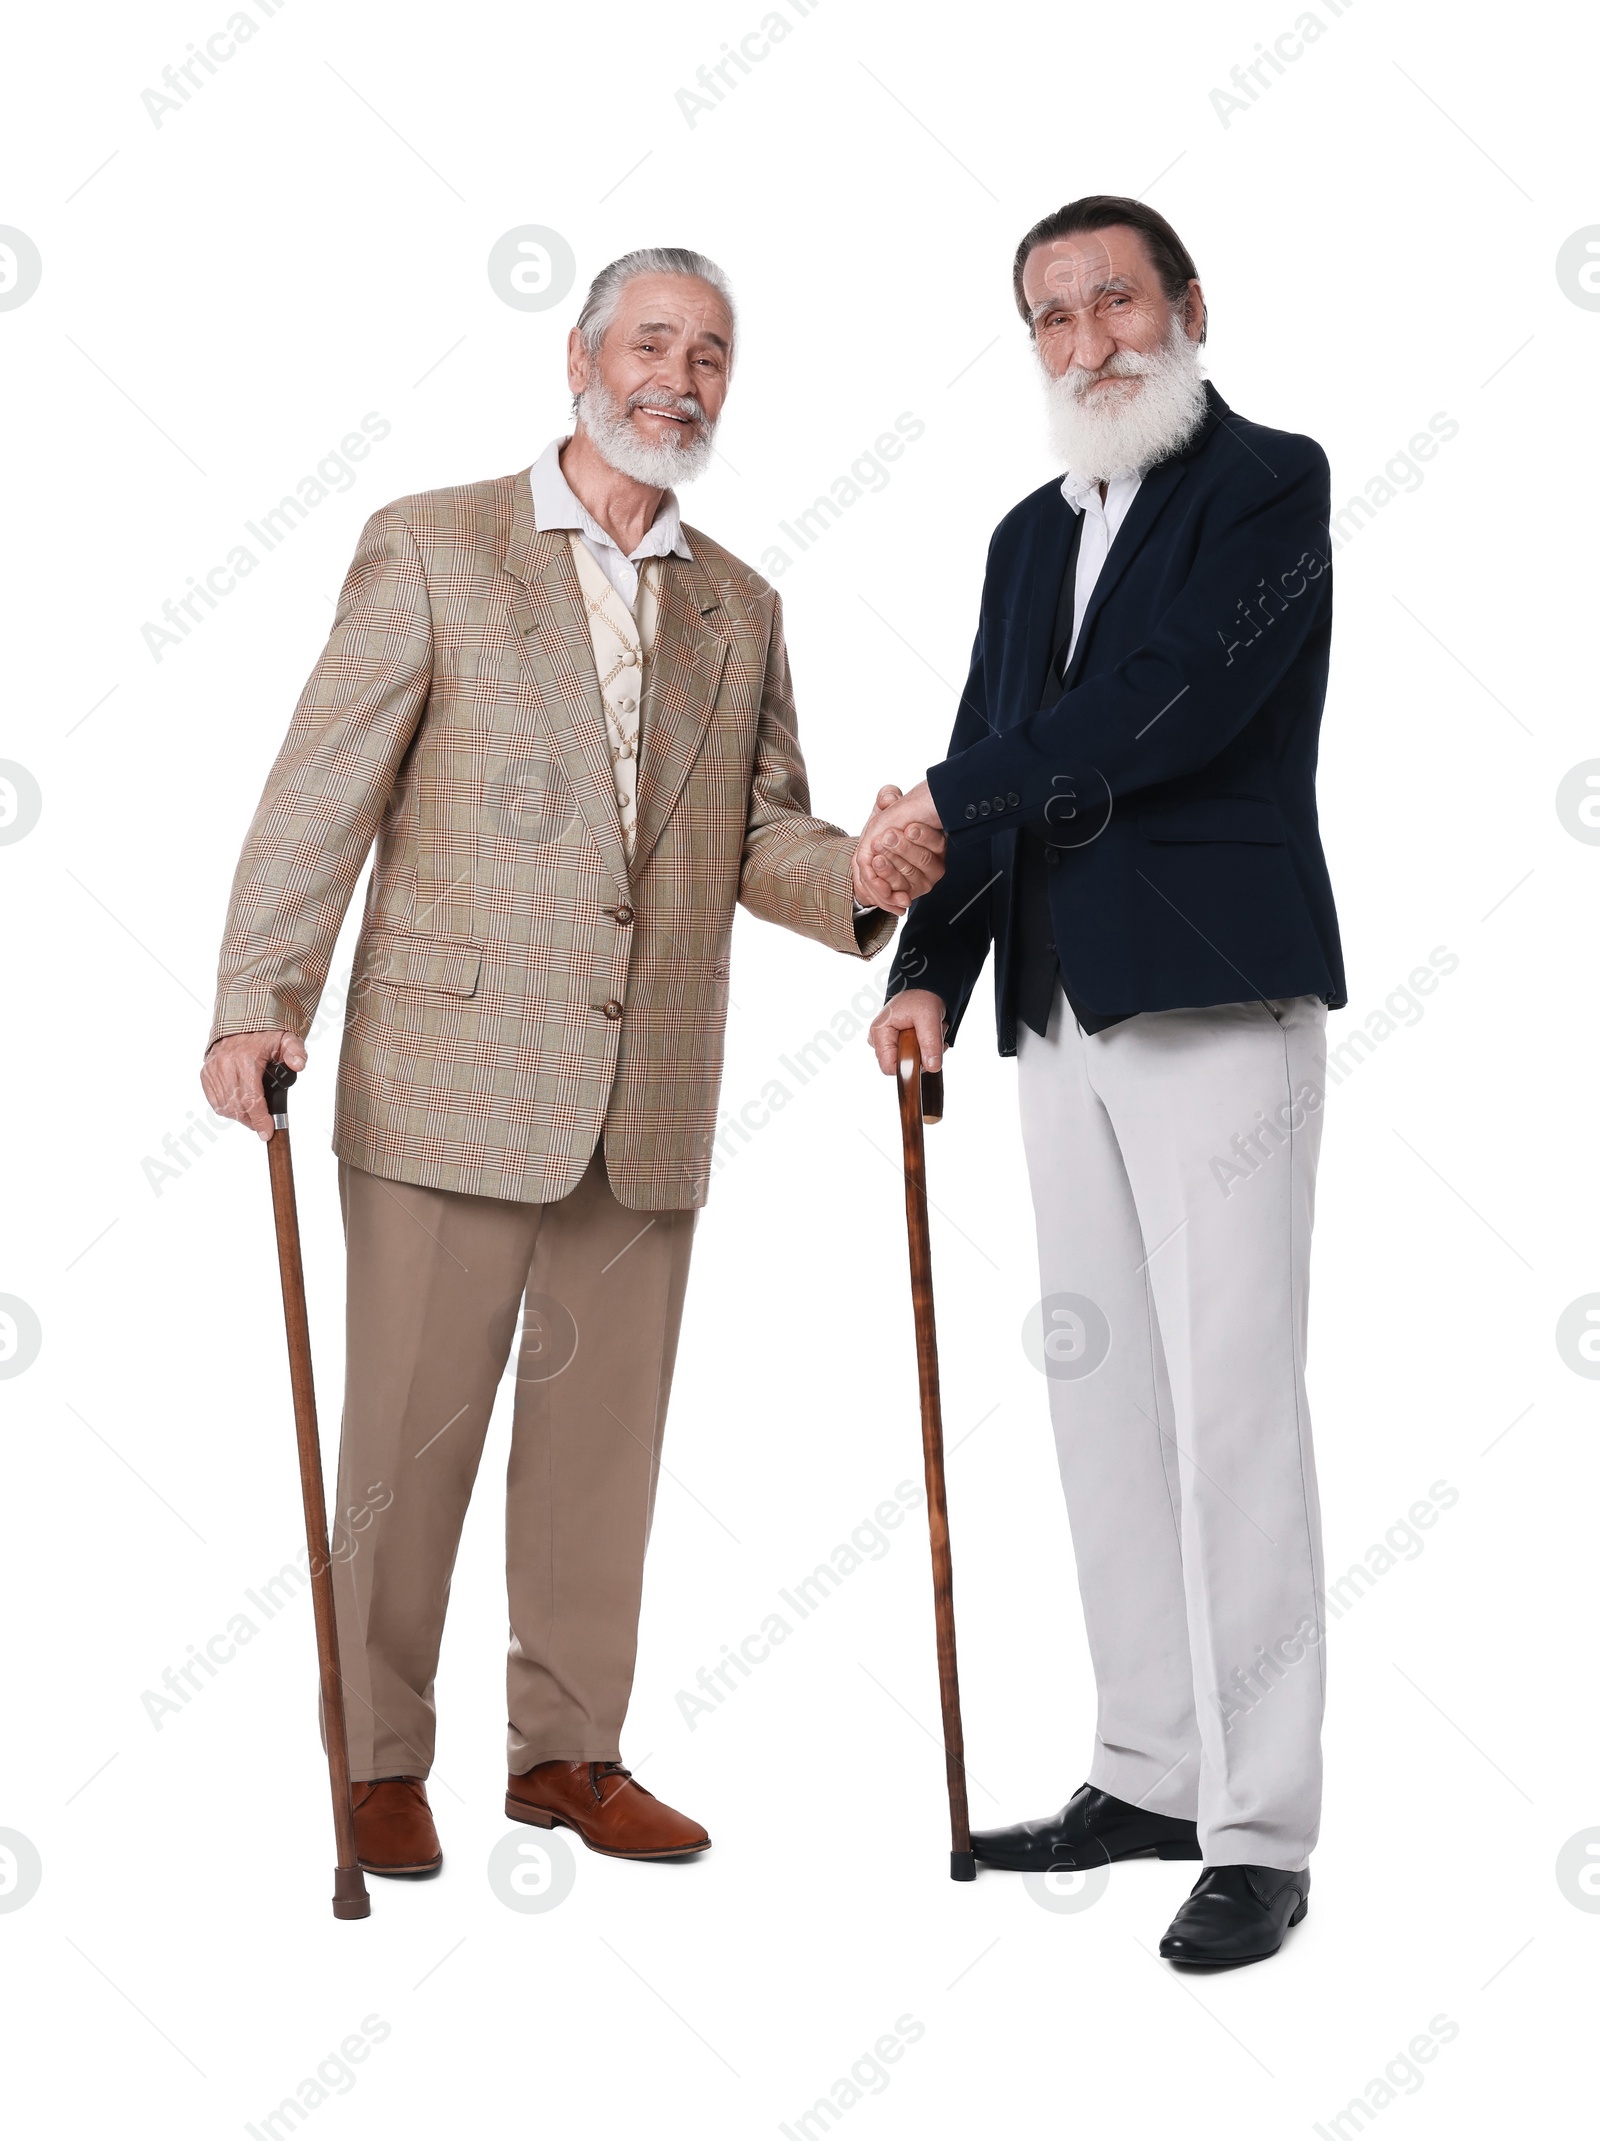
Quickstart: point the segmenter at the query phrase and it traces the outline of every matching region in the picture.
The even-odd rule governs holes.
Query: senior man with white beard
[[[1314,441],[1237,417],[1198,369],[1207,313],[1194,262],[1165,218],[1130,198],[1075,201],[1030,229],[1014,256],[1014,293],[1044,373],[1052,442],[1068,472],[1023,501],[995,531],[976,645],[947,758],[882,819],[875,846],[944,828],[950,844],[945,879],[912,907],[872,1039],[885,1072],[907,1026],[936,1067],[993,947],[1000,1052],[1017,1055],[1021,1124],[1036,1217],[1042,1292],[1028,1343],[1047,1383],[1099,1701],[1089,1779],[1057,1814],[973,1837],[978,1859],[1003,1868],[1084,1868],[1138,1856],[1205,1861],[1203,1874],[1160,1944],[1173,1962],[1217,1966],[1264,1959],[1304,1915],[1320,1805],[1324,1630],[1319,1523],[1304,1375],[1308,1266],[1329,1008],[1346,1002],[1338,929],[1316,821],[1315,770],[1331,628],[1328,461]]]
[[[734,357],[734,309],[724,276],[703,255],[669,247],[628,254],[596,277],[568,344],[576,428],[515,476],[399,499],[369,521],[346,581],[329,645],[308,683],[247,837],[227,919],[204,1088],[213,1106],[270,1136],[261,1073],[276,1058],[298,1072],[345,910],[373,840],[378,847],[353,967],[334,1121],[348,1257],[346,1392],[335,1517],[337,1598],[360,1864],[376,1874],[427,1875],[443,1862],[425,1787],[435,1748],[434,1678],[458,1542],[497,1388],[522,1317],[506,1500],[508,1817],[575,1829],[592,1849],[627,1859],[685,1858],[708,1847],[706,1827],[655,1798],[620,1765],[620,1737],[634,1672],[642,1578],[694,1226],[712,1163],[735,902],[847,955],[871,957],[943,865],[939,833],[875,866],[844,832],[811,814],[777,597],[764,580],[680,517],[673,489],[706,468]],[[255,1827],[268,1828],[274,1771],[263,1763]]]

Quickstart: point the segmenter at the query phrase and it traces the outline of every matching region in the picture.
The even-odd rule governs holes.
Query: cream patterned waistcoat
[[[630,864],[634,858],[637,830],[637,791],[641,709],[646,665],[653,649],[658,609],[659,559],[646,560],[641,564],[635,610],[629,608],[577,531],[569,531],[569,542],[584,600],[610,749],[625,850]]]

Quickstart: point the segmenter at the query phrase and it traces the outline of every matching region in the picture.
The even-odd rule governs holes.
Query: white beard
[[[706,418],[698,400],[659,393],[641,393],[622,405],[596,377],[577,400],[577,416],[604,461],[618,472],[652,488],[666,489],[689,483],[706,471],[713,453],[715,425]],[[669,407],[695,419],[696,427],[678,439],[669,438],[650,445],[632,426],[629,413],[634,406],[646,401]]]
[[[1206,403],[1198,349],[1175,314],[1166,343],[1155,352],[1116,351],[1096,373],[1074,366],[1058,378],[1045,375],[1050,443],[1071,473],[1087,481],[1101,482],[1148,467],[1174,453],[1189,441],[1204,419]],[[1107,377],[1139,377],[1143,383],[1136,389],[1099,388],[1092,383]]]

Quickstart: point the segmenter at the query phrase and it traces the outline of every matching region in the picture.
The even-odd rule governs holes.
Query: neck
[[[613,468],[601,456],[581,422],[559,455],[562,474],[576,497],[625,555],[631,555],[654,522],[664,494],[661,488],[647,486]]]

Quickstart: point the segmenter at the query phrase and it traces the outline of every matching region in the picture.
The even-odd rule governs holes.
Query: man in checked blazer
[[[336,1510],[378,1510],[336,1565],[360,1863],[373,1873],[427,1874],[443,1862],[424,1786],[434,1748],[434,1678],[455,1553],[491,1410],[522,1312],[507,1502],[509,1817],[575,1828],[591,1848],[626,1858],[685,1857],[708,1847],[707,1830],[642,1789],[620,1765],[620,1735],[634,1670],[642,1575],[693,1231],[711,1168],[735,902],[852,957],[872,957],[943,866],[941,835],[881,859],[810,811],[777,596],[762,578],[680,517],[673,489],[706,467],[732,364],[736,321],[725,279],[701,254],[649,248],[599,274],[568,342],[576,428],[518,475],[397,500],[366,525],[327,646],[307,685],[247,836],[231,895],[204,1087],[214,1107],[269,1135],[261,1072],[275,1058],[298,1070],[348,901],[376,840],[339,1067],[335,1130],[348,1257],[347,1376]]]

